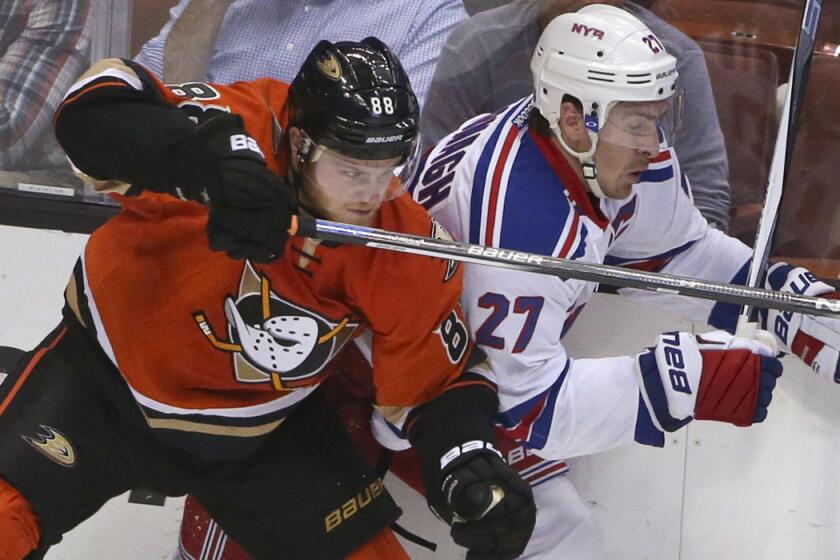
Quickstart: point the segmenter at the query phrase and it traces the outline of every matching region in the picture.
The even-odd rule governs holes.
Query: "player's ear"
[[[564,101],[561,105],[559,124],[561,133],[563,138],[570,147],[577,149],[587,136],[583,115],[579,107],[574,103],[570,101]]]

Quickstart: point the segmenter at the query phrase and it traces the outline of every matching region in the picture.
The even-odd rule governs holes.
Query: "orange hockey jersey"
[[[329,363],[345,344],[365,332],[363,348],[372,364],[377,403],[385,407],[407,407],[421,403],[441,392],[462,370],[471,346],[458,303],[462,282],[461,271],[449,261],[355,246],[334,246],[303,238],[291,238],[281,259],[265,266],[237,260],[209,249],[205,231],[208,214],[204,206],[161,194],[144,193],[137,197],[116,195],[124,210],[92,234],[68,291],[68,302],[120,371],[152,427],[231,436],[259,436],[269,433],[329,373]],[[67,94],[65,106],[111,89],[132,88],[156,96],[192,114],[204,111],[230,111],[240,114],[274,171],[284,173],[288,158],[278,139],[287,123],[287,84],[267,79],[228,85],[188,84],[168,87],[114,59],[94,66]],[[405,195],[382,205],[375,227],[427,236],[437,234],[437,227],[422,207]]]

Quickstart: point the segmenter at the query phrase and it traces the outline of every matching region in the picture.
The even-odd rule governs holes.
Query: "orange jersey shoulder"
[[[360,281],[353,284],[359,299],[365,302],[367,318],[372,332],[372,359],[378,404],[388,406],[402,406],[425,402],[443,390],[463,369],[471,344],[459,302],[462,286],[462,270],[455,262],[438,258],[363,247],[358,247],[360,257],[352,261]],[[427,212],[406,194],[382,205],[378,226],[383,229],[416,235],[437,237],[444,235],[442,227],[431,219]]]
[[[108,97],[132,97],[156,100],[176,106],[198,123],[220,112],[236,113],[242,117],[247,131],[258,143],[266,158],[268,167],[277,172],[285,171],[288,155],[281,148],[282,131],[289,125],[288,96],[289,84],[273,79],[263,78],[247,82],[236,82],[228,85],[198,82],[179,84],[165,84],[140,64],[127,60],[113,58],[100,60],[84,73],[70,89],[56,112],[56,121],[67,106]]]
[[[227,85],[194,82],[189,84],[165,85],[157,80],[157,85],[166,101],[178,107],[200,122],[218,112],[227,112],[237,114],[242,117],[247,131],[257,142],[266,158],[267,165],[275,172],[285,171],[288,155],[282,148],[282,135],[288,124],[288,96],[289,84],[269,78],[263,78],[248,82],[237,82]]]

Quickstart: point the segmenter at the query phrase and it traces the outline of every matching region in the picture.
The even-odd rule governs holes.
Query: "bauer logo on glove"
[[[818,317],[775,310],[760,310],[762,324],[778,338],[781,348],[798,356],[817,373],[833,378],[836,383],[840,383],[840,320],[826,317]],[[840,299],[840,293],[831,286],[819,280],[813,273],[802,267],[796,267],[783,263],[777,263],[769,269],[765,288],[809,296],[819,296],[832,299]]]
[[[722,330],[697,336],[682,332],[672,332],[661,335],[656,345],[637,356],[637,372],[639,376],[641,395],[655,425],[660,431],[673,432],[694,419],[728,422],[738,426],[747,426],[765,419],[777,378],[782,374],[782,365],[776,357],[776,349],[758,340],[732,336]]]

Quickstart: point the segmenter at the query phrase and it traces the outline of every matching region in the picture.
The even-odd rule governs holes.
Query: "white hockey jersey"
[[[553,142],[528,127],[528,116],[533,106],[530,96],[498,112],[473,118],[427,152],[410,187],[413,195],[457,240],[590,262],[612,264],[718,281],[744,283],[751,250],[740,242],[710,227],[692,203],[689,186],[672,149],[662,149],[625,200],[592,198]],[[571,360],[561,340],[597,286],[592,283],[524,272],[467,264],[462,302],[474,338],[490,358],[501,401],[500,422],[511,436],[551,460],[601,451],[632,441],[661,446],[665,438],[654,427],[639,394],[634,357]],[[738,306],[624,288],[619,293],[656,300],[690,319],[733,330]]]

